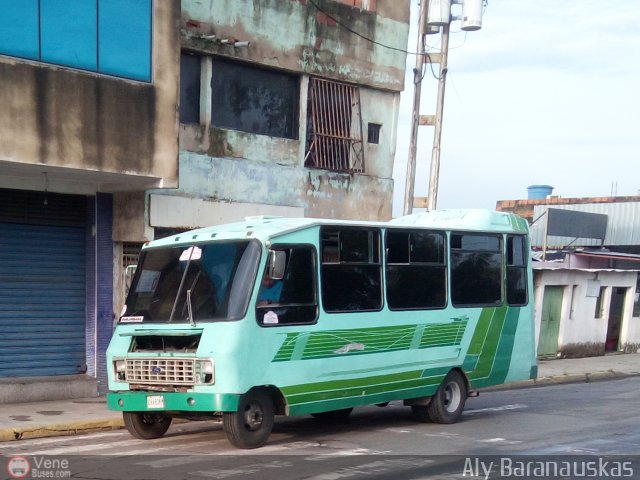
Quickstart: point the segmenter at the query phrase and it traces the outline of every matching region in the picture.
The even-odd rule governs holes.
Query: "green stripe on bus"
[[[448,372],[451,367],[440,367],[397,374],[373,376],[355,379],[340,380],[297,385],[283,388],[282,392],[285,396],[289,406],[340,399],[359,397],[364,397],[381,394],[394,393],[398,394],[404,391],[432,387],[429,391],[422,391],[423,396],[433,394]]]
[[[473,335],[467,354],[472,355],[478,355],[481,353],[491,320],[493,316],[493,309],[489,308],[484,308],[482,310]]]
[[[420,344],[420,348],[428,348],[438,346],[448,346],[459,345],[461,341],[468,322],[467,316],[454,319],[453,323],[445,324],[427,325],[424,330],[421,343]]]
[[[509,369],[521,307],[500,307],[496,308],[484,309],[472,340],[472,345],[463,363],[463,368],[466,373],[473,388],[480,388],[486,386],[503,383],[506,378]]]
[[[416,334],[418,328],[423,329],[417,348],[429,348],[447,346],[455,346],[461,343],[468,321],[468,317],[464,316],[455,319],[451,322],[427,325],[408,325],[393,327],[374,327],[365,329],[337,330],[322,332],[312,332],[288,333],[283,343],[273,359],[274,362],[314,359],[391,352],[415,348]]]
[[[422,376],[423,370],[412,371],[386,375],[378,375],[358,378],[327,381],[296,385],[282,388],[283,392],[286,396],[306,393],[314,391],[318,391],[353,388],[355,387],[360,388],[383,383],[396,382],[417,379]]]
[[[505,381],[510,365],[517,327],[521,309],[518,307],[510,307],[502,322],[500,333],[497,339],[498,341],[492,361],[490,370],[478,371],[478,374],[469,377],[474,388],[479,388],[492,385],[501,384]]]
[[[507,311],[507,307],[490,308],[492,315],[484,341],[476,369],[469,376],[470,379],[488,376],[492,370],[501,333]]]

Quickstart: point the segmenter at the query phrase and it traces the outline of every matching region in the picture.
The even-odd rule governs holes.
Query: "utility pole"
[[[421,91],[421,86],[423,78],[423,71],[425,60],[425,43],[424,38],[426,34],[426,25],[429,0],[421,0],[420,5],[419,25],[417,47],[416,65],[414,69],[414,92],[411,130],[405,189],[404,215],[411,214],[413,209],[415,177],[417,149],[417,138],[418,134]]]
[[[428,197],[427,206],[428,210],[435,210],[437,205],[438,183],[439,177],[442,129],[443,119],[444,99],[446,82],[446,78],[448,70],[448,61],[449,39],[450,25],[447,24],[442,27],[442,42],[440,64],[440,74],[438,80],[438,87],[434,135],[430,171]]]
[[[448,70],[448,61],[450,30],[450,23],[454,20],[461,20],[461,31],[473,31],[481,29],[483,9],[486,4],[486,0],[421,0],[420,7],[419,27],[416,66],[414,70],[414,98],[412,116],[412,124],[410,140],[405,191],[404,215],[411,214],[414,206],[414,202],[418,201],[420,207],[430,210],[436,209],[437,203],[440,162],[445,89]],[[414,194],[418,127],[422,125],[435,126],[430,169],[428,197],[414,198]],[[438,63],[439,67],[437,101],[435,115],[419,115],[423,70],[425,59],[433,64]],[[425,49],[425,35],[429,32],[428,28],[442,28],[440,52],[427,55]],[[451,16],[451,4],[462,5],[462,16]]]

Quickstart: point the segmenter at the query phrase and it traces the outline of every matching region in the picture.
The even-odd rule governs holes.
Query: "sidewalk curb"
[[[500,391],[536,387],[565,384],[584,383],[589,383],[601,381],[620,379],[629,377],[640,376],[640,372],[635,372],[629,373],[611,370],[590,373],[578,374],[569,374],[546,377],[538,378],[534,380],[528,380],[499,385],[478,389],[481,392]]]
[[[87,421],[79,421],[57,424],[41,425],[26,427],[19,427],[0,429],[0,442],[6,442],[20,440],[58,436],[67,436],[94,431],[105,430],[114,430],[124,427],[123,419],[111,419]]]

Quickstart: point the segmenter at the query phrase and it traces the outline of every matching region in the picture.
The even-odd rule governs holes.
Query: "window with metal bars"
[[[353,173],[363,173],[365,169],[363,145],[363,129],[362,125],[359,87],[312,77],[309,84],[307,130],[307,141],[305,161],[306,167]]]

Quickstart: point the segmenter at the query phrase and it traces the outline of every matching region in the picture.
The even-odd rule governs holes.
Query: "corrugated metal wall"
[[[4,190],[0,194],[0,293],[0,377],[74,374],[86,371],[85,352],[85,198],[50,194]]]
[[[113,251],[114,247],[112,236],[113,199],[111,194],[98,193],[95,197],[91,197],[88,201],[88,218],[87,225],[96,227],[87,229],[86,238],[87,253],[85,269],[87,278],[86,303],[86,327],[87,337],[86,348],[87,372],[98,380],[98,392],[103,393],[108,390],[106,367],[106,350],[112,335],[114,314],[113,309]]]
[[[607,231],[604,245],[640,245],[640,202],[621,202],[619,203],[604,203],[561,205],[540,205],[534,207],[534,220],[544,214],[547,208],[554,208],[591,213],[604,214],[608,215]],[[549,247],[560,247],[568,245],[575,246],[589,246],[596,247],[601,245],[600,240],[580,239],[573,242],[573,238],[550,236],[547,241]],[[542,216],[531,228],[531,234],[532,246],[543,246],[546,219]]]
[[[97,268],[96,283],[97,287],[96,302],[97,321],[96,326],[96,362],[97,366],[96,377],[98,381],[98,389],[101,394],[108,390],[106,367],[106,351],[112,335],[114,315],[113,308],[113,254],[112,225],[112,206],[113,202],[111,194],[98,193],[96,197],[96,211],[97,215],[96,230],[96,264]]]
[[[86,332],[86,351],[87,373],[95,378],[96,375],[96,349],[95,345],[96,331],[96,292],[97,288],[95,283],[96,273],[96,252],[95,231],[93,227],[96,223],[96,206],[95,197],[87,197],[87,226],[85,236],[86,255],[85,256],[85,274],[87,279],[85,300],[86,304],[85,324]]]

